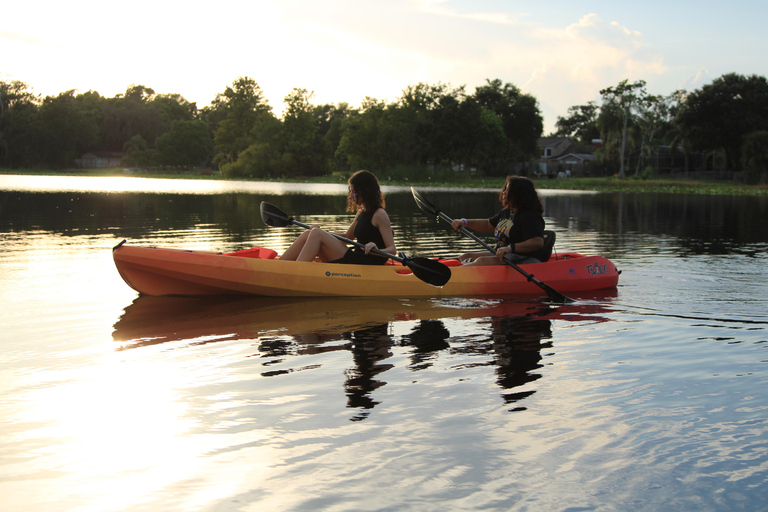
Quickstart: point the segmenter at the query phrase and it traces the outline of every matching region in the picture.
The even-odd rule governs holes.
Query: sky
[[[489,78],[511,83],[538,100],[546,133],[553,131],[558,116],[567,116],[568,107],[601,100],[599,91],[623,81],[646,80],[648,93],[667,95],[679,89],[694,91],[726,73],[768,76],[768,1],[682,1],[606,2],[482,0],[267,0],[192,2],[157,0],[142,3],[107,0],[30,0],[6,3],[0,10],[0,81],[20,80],[42,97],[69,91],[95,91],[108,98],[123,93],[132,85],[145,85],[159,94],[178,94],[204,108],[240,76],[254,79],[278,117],[282,114],[284,98],[296,87],[313,92],[313,104],[344,103],[357,108],[366,97],[395,102],[408,86],[422,83],[464,86],[470,95]]]

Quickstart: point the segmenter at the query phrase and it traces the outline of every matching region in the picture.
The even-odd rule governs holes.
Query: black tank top
[[[358,217],[354,232],[355,237],[358,242],[364,245],[373,241],[380,250],[386,248],[385,243],[379,229],[372,225],[373,212],[368,212],[364,210],[360,212]]]

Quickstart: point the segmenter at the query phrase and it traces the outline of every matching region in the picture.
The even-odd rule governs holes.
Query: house
[[[123,154],[118,152],[108,152],[96,151],[83,154],[80,158],[75,160],[76,165],[81,168],[108,168],[119,167]]]
[[[596,144],[602,142],[598,140],[593,141],[593,145],[579,145],[569,137],[543,137],[538,140],[538,147],[542,150],[538,162],[538,176],[556,177],[560,172],[570,175],[583,174],[586,166],[595,159]]]

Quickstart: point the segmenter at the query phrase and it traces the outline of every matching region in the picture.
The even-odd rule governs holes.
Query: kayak
[[[128,285],[141,294],[153,296],[246,295],[276,297],[377,297],[418,298],[541,295],[543,290],[511,266],[464,266],[457,260],[438,260],[451,268],[450,280],[443,286],[433,286],[421,280],[407,266],[391,261],[384,265],[354,265],[311,262],[280,261],[273,249],[257,247],[230,253],[161,248],[128,245],[123,241],[113,249],[113,258],[118,272]],[[593,291],[616,288],[620,272],[609,259],[599,256],[589,256],[574,252],[554,254],[548,262],[518,265],[538,280],[561,292]]]

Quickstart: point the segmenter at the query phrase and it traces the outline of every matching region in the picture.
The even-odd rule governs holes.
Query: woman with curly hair
[[[396,250],[391,222],[385,210],[385,200],[378,181],[374,174],[361,169],[348,180],[349,190],[347,201],[347,211],[356,212],[355,219],[344,234],[338,233],[345,238],[357,240],[365,248],[349,247],[329,232],[322,229],[317,225],[313,225],[310,230],[303,232],[283,254],[279,259],[293,261],[312,261],[317,258],[324,262],[336,263],[380,265],[386,263],[387,258],[369,252],[375,249],[395,255]]]
[[[509,176],[499,196],[503,209],[489,219],[453,219],[452,226],[459,231],[462,227],[478,231],[493,231],[496,239],[496,255],[490,255],[487,251],[462,254],[459,259],[466,265],[495,265],[504,264],[503,259],[506,257],[515,263],[531,263],[545,261],[548,257],[544,252],[544,231],[543,208],[533,182],[527,178],[519,176]]]

